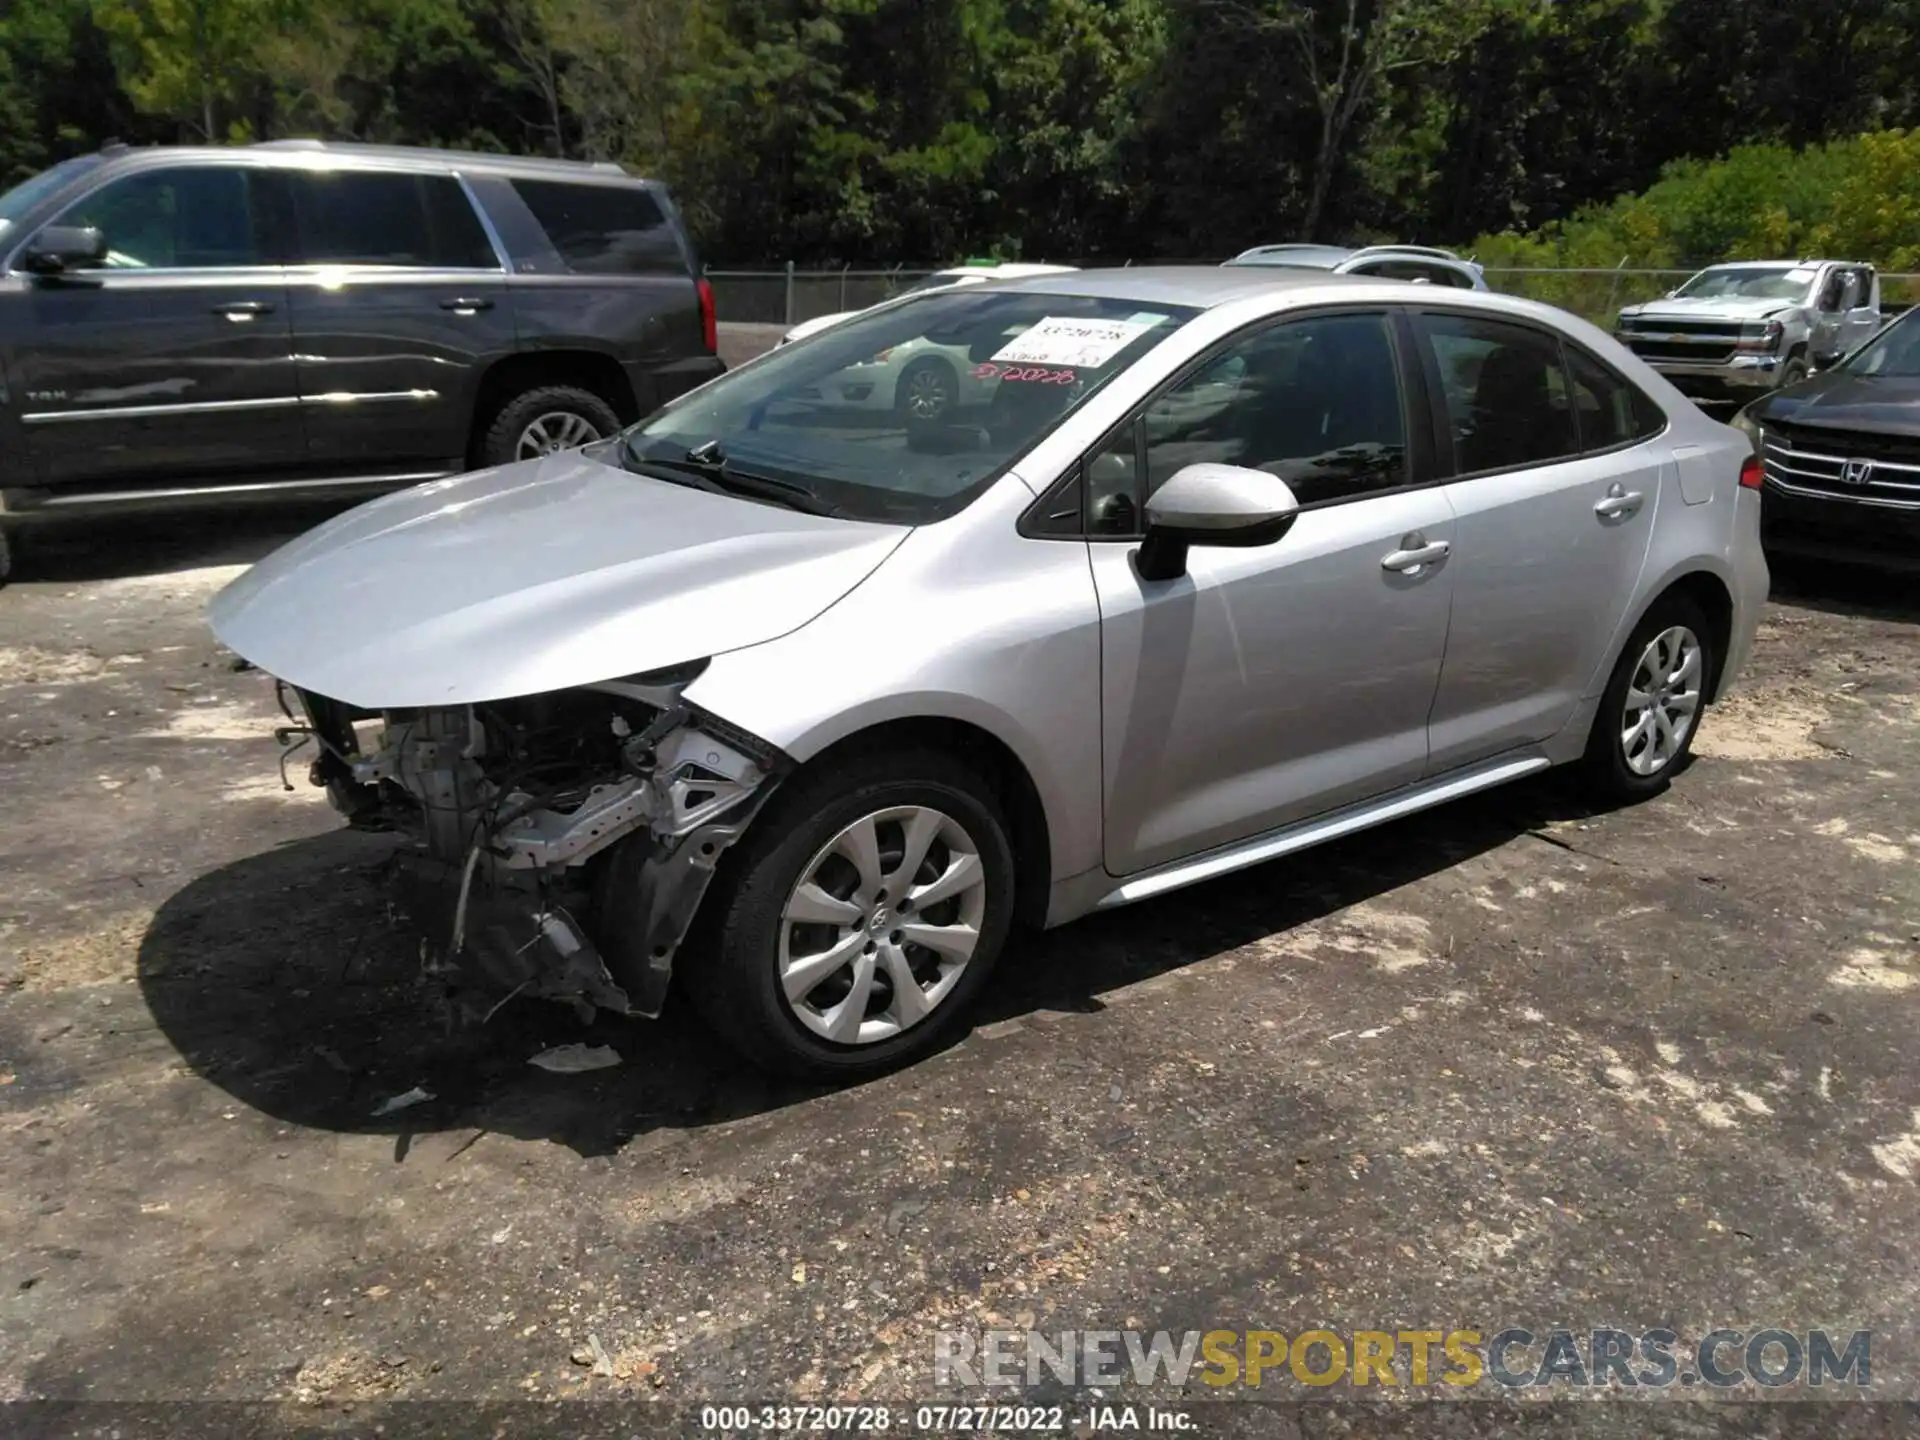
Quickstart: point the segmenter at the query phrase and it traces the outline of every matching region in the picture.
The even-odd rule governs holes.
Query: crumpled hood
[[[1763,320],[1800,308],[1794,302],[1771,299],[1720,297],[1707,299],[1685,298],[1662,299],[1624,308],[1621,312],[1622,317],[1642,320],[1677,319],[1693,320],[1710,319],[1733,321]]]
[[[418,486],[365,504],[293,540],[229,584],[209,605],[209,622],[221,642],[269,674],[311,691],[369,709],[461,704],[550,691],[646,671],[774,639],[806,624],[864,580],[909,533],[908,528],[816,516],[638,476],[576,451]]]

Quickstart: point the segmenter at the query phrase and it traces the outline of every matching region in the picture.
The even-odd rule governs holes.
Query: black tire
[[[896,384],[894,403],[896,411],[908,428],[934,428],[950,424],[959,400],[959,382],[957,373],[949,362],[936,356],[923,356],[910,361]]]
[[[1710,627],[1698,606],[1684,595],[1670,595],[1658,600],[1635,628],[1623,648],[1602,697],[1582,763],[1583,781],[1592,797],[1603,804],[1630,803],[1660,794],[1688,762],[1693,741],[1705,719],[1708,695],[1719,664]],[[1677,627],[1687,629],[1695,639],[1699,652],[1697,698],[1691,720],[1674,751],[1651,773],[1641,773],[1628,761],[1624,724],[1628,692],[1632,688],[1642,660],[1655,638]]]
[[[524,457],[519,452],[521,437],[534,423],[550,416],[570,417],[594,432],[575,441],[569,448],[611,435],[621,427],[616,413],[604,399],[588,390],[568,385],[543,385],[517,393],[495,411],[480,442],[478,460],[481,468],[508,464]]]
[[[884,1072],[935,1050],[987,980],[1007,937],[1014,914],[1015,867],[1007,821],[992,787],[966,765],[939,750],[905,749],[879,752],[798,776],[776,796],[724,862],[676,970],[676,981],[711,1027],[749,1062],[777,1075],[846,1082]],[[986,882],[984,912],[974,950],[945,998],[917,1023],[885,1039],[858,1045],[836,1044],[806,1027],[786,1000],[779,975],[779,948],[786,901],[817,854],[864,815],[908,804],[935,808],[959,823],[976,846]]]

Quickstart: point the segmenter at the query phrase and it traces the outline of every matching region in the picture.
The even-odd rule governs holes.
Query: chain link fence
[[[727,323],[789,325],[827,314],[860,309],[891,299],[944,267],[903,265],[891,268],[811,269],[789,264],[779,269],[710,271],[719,319]],[[1484,274],[1492,289],[1554,305],[1608,328],[1621,306],[1657,299],[1684,282],[1695,271],[1667,269],[1569,269],[1488,267]],[[1920,274],[1889,274],[1881,276],[1883,307],[1892,314],[1920,302]],[[1184,263],[1215,265],[1218,261],[1175,262],[1154,260],[1153,265]]]

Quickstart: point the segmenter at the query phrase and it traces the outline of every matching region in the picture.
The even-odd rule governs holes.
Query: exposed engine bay
[[[680,691],[705,668],[703,662],[554,693],[471,705],[372,712],[281,684],[283,762],[310,743],[319,749],[308,776],[355,828],[400,832],[415,843],[401,858],[405,907],[423,930],[428,971],[448,981],[469,1011],[525,995],[645,1017],[660,1013],[675,957],[725,850],[737,840],[791,763],[776,750],[682,701]]]

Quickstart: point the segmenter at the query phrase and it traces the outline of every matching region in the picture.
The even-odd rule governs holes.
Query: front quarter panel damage
[[[686,702],[680,693],[699,665],[512,702],[371,713],[298,691],[307,719],[280,732],[287,744],[317,746],[310,776],[356,827],[400,830],[413,842],[401,858],[406,908],[423,930],[425,960],[468,1004],[491,1013],[505,996],[534,996],[645,1017],[658,1015],[681,946],[726,850],[740,838],[792,764],[779,750]]]

